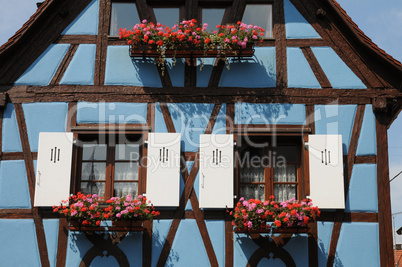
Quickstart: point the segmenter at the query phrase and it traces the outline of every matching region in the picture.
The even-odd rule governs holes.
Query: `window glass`
[[[109,198],[113,196],[125,196],[129,194],[136,198],[138,191],[138,184],[140,179],[139,172],[139,164],[141,159],[142,135],[135,135],[79,135],[79,143],[81,153],[79,157],[81,161],[79,164],[80,168],[78,175],[80,179],[78,190],[85,194],[97,194],[103,197]]]
[[[246,199],[252,199],[267,200],[267,196],[274,195],[277,202],[282,202],[294,198],[298,198],[299,182],[298,175],[298,171],[300,164],[300,157],[296,139],[284,138],[277,139],[278,145],[274,146],[270,145],[270,137],[258,136],[246,136],[240,140],[238,164],[239,170],[238,176],[239,180],[239,194]]]
[[[224,8],[210,9],[208,9],[204,8],[203,10],[202,8],[202,23],[207,23],[208,25],[208,30],[216,30],[216,26],[219,25],[221,25],[222,20],[225,10]]]
[[[179,8],[154,8],[154,12],[156,17],[157,22],[167,26],[171,27],[175,24],[178,24],[179,22]]]
[[[110,30],[110,35],[114,36],[118,36],[119,34],[119,29],[122,28],[126,28],[131,30],[135,24],[139,23],[140,21],[136,7],[135,3],[112,3],[111,19]]]
[[[265,37],[272,37],[272,5],[268,5],[264,4],[266,5],[247,5],[243,17],[242,22],[247,24],[251,24],[259,26],[265,29]]]

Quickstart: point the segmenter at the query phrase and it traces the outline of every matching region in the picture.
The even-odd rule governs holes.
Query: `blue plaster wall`
[[[349,212],[378,212],[377,182],[377,168],[376,164],[355,164],[353,167],[345,210],[345,211]]]
[[[151,266],[154,267],[156,266],[163,247],[169,231],[172,221],[173,220],[155,220],[153,221],[152,242],[152,261]],[[170,255],[175,256],[176,252],[172,250]],[[169,260],[166,265],[169,266]]]
[[[90,241],[88,241],[83,232],[73,231],[69,231],[67,248],[66,261],[66,265],[64,266],[79,266],[80,263],[82,259],[87,252],[93,245]]]
[[[255,55],[251,58],[244,58],[240,60],[233,58],[228,59],[230,70],[225,67],[220,78],[219,86],[224,87],[243,87],[247,88],[264,87],[276,87],[276,53],[274,47],[255,47]]]
[[[21,152],[22,150],[21,142],[20,137],[18,126],[16,118],[15,109],[13,104],[10,103],[6,105],[6,108],[3,116],[2,135],[2,152]]]
[[[121,103],[117,102],[109,103],[102,102],[98,103],[82,102],[78,102],[77,109],[77,123],[114,123],[127,124],[146,123],[147,113],[147,103]]]
[[[68,49],[70,45],[68,44],[51,44],[35,61],[15,82],[15,85],[49,85],[49,84],[57,70]]]
[[[200,234],[196,221],[191,219],[183,219],[180,223],[174,240],[172,246],[172,250],[169,255],[166,266],[185,267],[189,266],[198,267],[202,267],[210,265],[203,241]]]
[[[166,64],[165,71],[167,71],[171,80],[172,84],[172,86],[177,87],[184,87],[184,79],[185,67],[184,58],[176,58],[176,62],[174,66],[173,63],[173,59],[169,58],[166,59]]]
[[[44,219],[43,222],[44,229],[47,248],[48,252],[49,262],[51,267],[55,267],[56,266],[57,256],[58,236],[59,232],[59,220],[57,219]]]
[[[31,208],[31,205],[29,191],[25,162],[22,160],[15,160],[11,161],[0,161],[0,208],[7,209],[27,208]]]
[[[164,118],[161,110],[160,103],[155,103],[155,132],[158,133],[168,133],[168,132]]]
[[[99,0],[93,0],[75,20],[63,31],[62,35],[97,35],[98,31],[99,11]]]
[[[0,265],[5,266],[27,266],[32,267],[41,266],[35,229],[34,222],[32,219],[0,219]]]
[[[359,156],[376,155],[377,153],[376,140],[376,127],[375,116],[372,107],[372,105],[366,105],[363,120],[363,122],[359,139],[358,144],[356,155]]]
[[[30,146],[32,152],[37,152],[38,150],[39,132],[65,132],[67,123],[68,103],[64,102],[51,102],[49,103],[28,103],[22,105],[24,112]]]
[[[294,6],[289,0],[284,0],[285,23],[286,34],[286,38],[290,39],[305,38],[321,38],[319,34],[315,30],[305,19]]]
[[[336,252],[334,266],[380,266],[379,240],[378,238],[379,232],[378,227],[378,223],[343,223],[341,229]]]
[[[356,105],[332,105],[315,105],[315,122],[316,134],[342,134],[343,150],[343,154],[347,155],[350,143],[351,135],[353,127],[353,124],[357,107]]]
[[[142,266],[142,248],[143,250],[142,241],[142,233],[140,232],[130,232],[118,245],[118,246],[125,254],[126,255],[129,262],[130,266],[138,266],[138,267]],[[108,267],[114,265],[111,265],[106,262],[102,266]],[[107,257],[103,257],[102,260],[103,260]],[[111,258],[113,257],[108,257]]]
[[[246,266],[249,259],[255,251],[259,248],[250,237],[246,234],[240,234],[234,233],[234,266]],[[306,234],[295,236],[283,247],[292,257],[297,266],[308,266],[308,239]],[[259,266],[278,266],[285,266],[281,259],[274,259],[270,258],[269,260],[267,259],[260,262]]]
[[[181,151],[194,152],[198,151],[199,143],[199,135],[204,134],[214,106],[214,104],[210,104],[186,103],[177,103],[172,104],[167,104],[177,133],[181,133]]]
[[[80,44],[64,75],[59,84],[67,84],[90,85],[94,85],[95,56],[96,52],[96,44]]]
[[[124,85],[158,87],[162,87],[157,69],[153,60],[144,60],[141,58],[136,58],[132,59],[129,54],[129,49],[127,45],[123,46],[108,46],[107,50],[107,54],[105,76],[105,85]]]
[[[333,88],[338,89],[362,89],[367,88],[362,82],[353,72],[333,50],[332,48],[328,47],[313,47],[311,48],[319,63],[331,84]]]
[[[306,115],[305,110],[305,104],[262,104],[240,103],[235,103],[235,123],[238,124],[294,124],[301,125],[305,124]]]
[[[225,266],[225,221],[215,220],[206,220],[206,225],[211,242],[214,249],[215,253],[218,263],[219,266]]]
[[[327,266],[327,262],[330,244],[332,234],[333,226],[334,222],[317,222],[317,233],[318,237],[317,241],[318,249],[318,262],[320,267],[325,267]]]
[[[198,57],[197,62],[197,77],[196,86],[199,87],[207,87],[211,76],[214,64],[216,59],[214,58],[207,58],[199,59]],[[204,66],[201,67],[202,63]]]
[[[308,62],[300,48],[294,47],[287,47],[287,57],[288,87],[291,88],[321,88],[321,87],[314,74]]]

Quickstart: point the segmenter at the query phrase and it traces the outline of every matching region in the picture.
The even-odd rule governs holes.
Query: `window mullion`
[[[106,165],[105,190],[105,198],[107,199],[112,197],[113,195],[114,182],[113,184],[114,177],[114,168],[115,150],[115,146],[110,146],[110,144],[108,144],[107,149]]]

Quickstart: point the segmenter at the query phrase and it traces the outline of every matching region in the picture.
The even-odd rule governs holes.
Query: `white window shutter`
[[[59,205],[62,200],[67,200],[69,196],[70,192],[71,167],[72,161],[73,133],[53,133],[41,132],[39,135],[39,140],[37,164],[34,203],[34,207],[44,207],[48,206]]]
[[[199,204],[200,208],[233,208],[234,174],[234,164],[233,135],[227,135],[212,134],[208,135],[200,135],[200,152],[199,187]]]
[[[179,206],[180,190],[180,149],[181,135],[178,133],[150,133],[148,136],[148,148],[147,171],[146,194],[147,198],[151,201],[154,206],[164,207],[172,207]]]
[[[309,149],[309,161],[310,183],[310,197],[314,205],[324,209],[345,209],[343,163],[342,140],[342,135],[309,135],[308,147]]]

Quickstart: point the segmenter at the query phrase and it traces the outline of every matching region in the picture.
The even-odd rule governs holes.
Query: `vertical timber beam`
[[[94,85],[103,85],[105,78],[106,59],[107,53],[107,48],[109,29],[109,25],[111,10],[111,0],[100,0],[99,13],[98,33],[96,43],[96,51],[95,66]]]
[[[30,197],[32,209],[33,218],[35,226],[36,233],[40,258],[42,266],[46,267],[50,266],[47,247],[44,230],[43,223],[39,208],[35,208],[34,205],[35,176],[34,169],[33,160],[30,148],[26,124],[22,106],[21,104],[15,104],[15,110],[20,136],[24,157],[27,174]]]
[[[287,63],[286,40],[286,33],[285,24],[284,9],[284,5],[283,0],[276,0],[273,4],[273,31],[275,37],[276,61],[276,82],[277,88],[287,88]]]
[[[380,246],[380,260],[381,266],[394,266],[394,258],[393,249],[392,232],[391,209],[389,173],[388,150],[387,130],[388,120],[385,112],[380,113],[376,113],[376,126],[377,148],[377,183],[378,205],[379,242]]]

